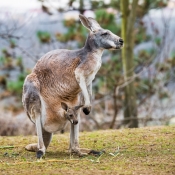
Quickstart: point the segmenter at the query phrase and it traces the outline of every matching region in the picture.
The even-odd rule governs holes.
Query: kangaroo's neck
[[[84,47],[82,48],[84,55],[85,53],[87,57],[91,57],[95,59],[101,60],[101,55],[102,57],[103,51],[104,49],[98,47],[96,43],[95,42],[91,40],[90,35],[89,35],[86,40]]]

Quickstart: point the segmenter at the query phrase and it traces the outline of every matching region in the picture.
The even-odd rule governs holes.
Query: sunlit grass
[[[0,166],[1,174],[67,174],[138,174],[163,174],[161,175],[173,174],[175,171],[175,127],[153,127],[151,128],[128,129],[116,130],[110,130],[91,132],[86,132],[80,133],[80,143],[81,147],[90,148],[97,150],[103,151],[101,155],[97,157],[90,155],[86,157],[79,157],[75,155],[70,155],[68,151],[69,141],[69,134],[67,133],[63,135],[59,134],[54,136],[50,146],[46,153],[45,158],[37,162],[36,153],[28,152],[23,148],[30,143],[35,143],[37,139],[36,136],[0,137]]]

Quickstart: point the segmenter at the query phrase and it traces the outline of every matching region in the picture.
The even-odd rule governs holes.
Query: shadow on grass
[[[51,151],[46,152],[45,157],[49,159],[69,159],[71,155],[70,154],[68,150],[66,151],[53,151],[55,152]],[[78,155],[73,155],[74,159],[75,157],[78,158]]]

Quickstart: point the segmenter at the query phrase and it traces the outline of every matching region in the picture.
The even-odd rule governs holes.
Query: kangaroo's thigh
[[[39,116],[40,116],[41,112],[41,105],[40,94],[38,90],[38,88],[35,84],[34,82],[29,81],[25,81],[23,89],[23,98],[22,96],[23,105],[28,116],[35,124],[36,117]]]
[[[43,129],[42,128],[42,132],[44,144],[46,148],[47,149],[52,139],[52,133],[50,133],[46,131]]]

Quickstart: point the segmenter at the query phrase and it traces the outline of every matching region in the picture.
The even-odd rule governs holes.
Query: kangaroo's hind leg
[[[35,152],[36,150],[36,157],[40,159],[45,154],[46,150],[46,149],[50,143],[52,135],[52,133],[49,133],[45,131],[42,127],[41,118],[41,113],[37,110],[35,110],[33,111],[35,119],[34,121],[35,121],[36,128],[38,139],[37,145],[33,144],[27,145],[26,148],[28,151],[29,150],[31,149],[28,149],[27,148],[32,148]]]
[[[38,137],[38,142],[36,147],[36,144],[31,144],[26,146],[26,149],[32,151],[37,151],[37,158],[41,158],[45,153],[46,148],[44,142],[43,136],[44,136],[45,139],[45,135],[43,135],[42,123],[41,120],[42,116],[41,111],[41,104],[39,88],[39,84],[36,83],[38,82],[35,76],[29,75],[26,79],[24,84],[23,93],[23,104],[28,116],[32,122],[34,122],[36,126],[37,135]],[[48,147],[48,143],[46,143],[47,145]]]
[[[41,157],[45,154],[46,148],[44,144],[43,136],[42,131],[41,116],[37,116],[36,121],[36,128],[38,139],[38,143],[37,148],[38,148],[37,152],[36,156],[37,154],[37,158],[43,158]]]
[[[52,133],[50,133],[46,131],[43,129],[42,132],[44,144],[46,148],[47,149],[51,141],[52,137]]]
[[[71,122],[70,138],[70,144],[69,149],[71,153],[75,153],[79,155],[80,156],[84,156],[90,154],[96,155],[100,155],[104,152],[99,151],[91,150],[93,149],[83,148],[79,147],[79,132],[80,116],[80,110],[79,108],[77,115],[78,121],[79,121],[77,125],[73,125]]]
[[[38,136],[38,140],[37,147],[35,144],[31,144],[26,146],[26,149],[32,151],[37,151],[37,158],[41,158],[45,153],[46,148],[44,144],[43,133],[42,125],[41,120],[42,115],[41,114],[41,104],[39,96],[37,92],[33,90],[35,89],[33,88],[34,87],[30,88],[31,92],[29,90],[29,92],[26,99],[27,107],[27,112],[32,122],[33,121],[35,123],[37,135]]]
[[[45,148],[47,149],[51,141],[52,137],[52,133],[50,133],[46,131],[43,129],[42,130],[42,135]],[[29,144],[24,148],[29,151],[36,152],[38,151],[38,144],[36,143],[31,143],[33,144]]]
[[[41,120],[42,118],[41,109],[41,105],[39,95],[38,95],[35,93],[31,93],[28,97],[28,101],[30,101],[30,102],[27,109],[28,109],[27,111],[28,115],[33,122],[34,122],[36,126],[36,130],[38,138],[38,143],[36,143],[30,144],[25,147],[27,149],[25,150],[37,152],[37,158],[40,158],[45,154],[46,150],[50,143],[52,137],[52,133],[50,133],[46,131],[43,129]]]

